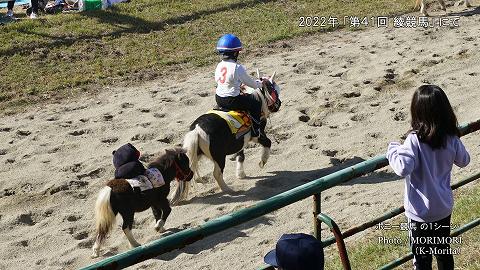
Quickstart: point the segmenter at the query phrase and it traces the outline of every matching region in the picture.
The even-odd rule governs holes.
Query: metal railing
[[[330,188],[388,165],[385,155],[381,155],[312,181],[279,194],[244,209],[236,211],[209,221],[201,225],[181,231],[103,260],[83,268],[83,270],[98,269],[121,269],[174,250],[179,249],[209,236],[249,221],[314,195],[314,225],[316,236],[320,237],[320,225],[321,221],[317,218],[321,212],[320,193]],[[480,120],[461,126],[460,129],[462,136],[480,129]]]

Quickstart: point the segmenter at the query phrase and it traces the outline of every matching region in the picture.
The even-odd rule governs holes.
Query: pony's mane
[[[148,164],[148,168],[152,168],[153,167],[158,169],[162,169],[164,170],[168,168],[172,165],[175,160],[175,157],[179,154],[185,153],[185,150],[179,147],[177,147],[173,149],[166,149],[164,154],[159,157],[150,163]]]
[[[267,102],[266,98],[271,98],[267,91],[265,93],[265,97],[264,95],[261,91],[260,89],[252,89],[252,95],[256,100],[260,101],[262,108],[263,115],[266,119],[270,114],[270,112],[268,109]]]

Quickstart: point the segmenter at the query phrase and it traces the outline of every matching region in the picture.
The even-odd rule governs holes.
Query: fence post
[[[321,212],[321,193],[318,193],[313,195],[314,201],[314,210],[313,214],[314,224],[314,237],[321,241],[321,222],[317,217]]]

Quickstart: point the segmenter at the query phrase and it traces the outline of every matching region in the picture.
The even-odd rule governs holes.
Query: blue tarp
[[[25,5],[30,4],[30,0],[16,0],[15,3],[15,5]],[[0,8],[6,8],[7,6],[7,0],[0,0]]]

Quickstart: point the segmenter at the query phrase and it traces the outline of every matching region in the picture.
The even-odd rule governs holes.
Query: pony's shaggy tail
[[[115,223],[116,219],[115,220],[115,215],[111,207],[110,201],[110,197],[112,189],[107,186],[100,191],[96,201],[95,208],[95,226],[97,233],[97,238],[100,244],[102,243]]]
[[[186,151],[186,155],[188,156],[190,163],[190,168],[194,173],[197,178],[199,177],[198,166],[199,158],[198,154],[199,144],[199,133],[200,129],[198,125],[194,129],[188,132],[185,136],[183,143],[183,147]]]

